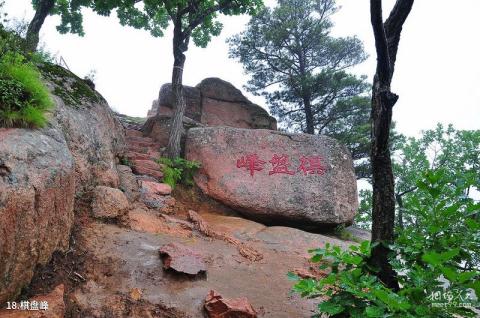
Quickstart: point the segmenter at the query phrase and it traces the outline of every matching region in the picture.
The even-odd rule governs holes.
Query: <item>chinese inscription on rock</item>
[[[303,175],[311,175],[313,174],[322,175],[326,173],[327,169],[324,163],[323,157],[319,156],[302,156],[298,159],[300,164],[295,169],[291,163],[288,156],[284,154],[280,155],[275,153],[267,163],[271,163],[268,175],[280,174],[293,175],[297,173],[303,173]],[[249,172],[250,176],[253,177],[256,172],[260,172],[266,168],[267,162],[261,159],[257,154],[253,153],[254,154],[247,154],[238,159],[236,163],[237,168],[244,169]]]

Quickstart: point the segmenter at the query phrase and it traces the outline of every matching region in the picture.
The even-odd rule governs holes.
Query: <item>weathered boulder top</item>
[[[269,224],[284,224],[303,227],[311,227],[351,223],[358,208],[356,181],[351,156],[345,146],[333,139],[325,136],[301,134],[290,134],[278,131],[241,129],[226,127],[191,128],[187,134],[186,147],[186,159],[200,161],[202,166],[195,178],[197,185],[208,195],[237,210],[248,217]]]
[[[276,119],[271,116],[265,109],[251,102],[243,95],[241,91],[228,82],[218,78],[206,78],[199,83],[196,87],[187,86],[183,86],[184,97],[186,104],[185,116],[203,124],[210,126],[228,126],[240,128],[263,129],[271,129],[276,130]],[[158,109],[156,115],[166,115],[171,116],[173,112],[174,97],[171,84],[164,84],[160,90],[158,102]],[[150,111],[150,116],[154,113]]]

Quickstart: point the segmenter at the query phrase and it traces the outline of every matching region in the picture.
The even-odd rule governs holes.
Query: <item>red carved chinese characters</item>
[[[288,156],[284,154],[282,155],[274,154],[271,160],[268,162],[272,164],[272,170],[269,171],[269,175],[278,174],[282,174],[295,175],[296,173],[301,171],[305,175],[322,175],[326,173],[327,169],[326,165],[324,163],[324,158],[320,156],[303,156],[299,159],[300,163],[297,170],[288,170],[290,165]],[[256,171],[262,171],[266,162],[260,159],[257,154],[248,154],[238,159],[236,164],[237,168],[245,168],[250,174],[252,178]]]
[[[247,172],[248,170],[253,178],[255,171],[259,171],[263,170],[263,166],[266,162],[259,159],[258,155],[256,154],[248,154],[244,156],[237,160],[237,168],[246,168]]]
[[[326,168],[323,164],[323,158],[319,156],[317,156],[305,157],[305,156],[300,158],[300,165],[297,171],[303,171],[304,175],[311,174],[315,174],[322,175],[326,172]]]
[[[276,174],[286,174],[293,175],[296,173],[293,171],[287,170],[290,165],[288,162],[288,156],[286,155],[282,155],[280,156],[276,154],[274,154],[272,160],[268,161],[272,164],[273,167],[271,171],[269,171],[269,175]]]

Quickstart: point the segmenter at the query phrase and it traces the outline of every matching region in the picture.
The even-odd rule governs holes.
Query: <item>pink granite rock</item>
[[[202,166],[195,178],[197,185],[208,195],[252,218],[270,224],[287,224],[303,226],[319,226],[351,223],[358,208],[356,181],[351,157],[346,147],[331,138],[324,136],[300,134],[295,135],[269,130],[240,129],[225,127],[210,127],[189,129],[186,144],[186,159],[200,161]]]

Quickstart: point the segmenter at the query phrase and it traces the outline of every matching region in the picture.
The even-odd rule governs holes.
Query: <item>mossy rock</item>
[[[55,85],[53,92],[56,96],[60,97],[65,103],[68,106],[76,108],[81,108],[86,105],[97,103],[106,103],[105,99],[97,92],[90,87],[86,82],[86,81],[80,78],[73,73],[58,65],[50,63],[43,63],[38,66],[43,76]]]

